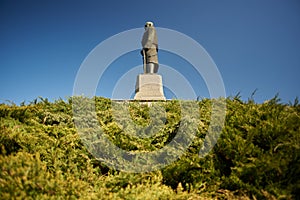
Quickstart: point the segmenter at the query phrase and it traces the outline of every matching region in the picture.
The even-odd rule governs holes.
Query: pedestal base
[[[137,76],[136,88],[135,92],[136,92],[134,99],[137,100],[166,100],[163,91],[162,77],[160,75],[156,74],[141,74]]]

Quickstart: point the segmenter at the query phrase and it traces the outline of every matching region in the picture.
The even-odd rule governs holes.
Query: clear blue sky
[[[0,5],[0,95],[0,103],[9,100],[18,104],[23,101],[29,102],[40,96],[51,100],[72,96],[74,79],[81,64],[90,51],[102,41],[116,34],[129,29],[142,27],[146,21],[151,20],[157,26],[176,30],[185,34],[192,38],[202,45],[210,55],[216,64],[224,81],[227,96],[234,96],[240,91],[243,99],[250,97],[252,92],[257,89],[254,99],[259,103],[274,97],[277,92],[283,102],[293,101],[300,93],[300,2],[296,0],[254,0],[236,1],[194,0],[184,1],[180,0],[164,1],[160,0],[144,1],[117,1],[113,0],[105,1],[54,1],[8,1],[1,0]],[[132,67],[141,64],[141,58],[137,50],[126,57],[122,57],[114,63],[117,67],[112,67],[101,84],[108,85],[97,92],[99,96],[111,97],[111,87],[120,76]],[[163,64],[172,64],[171,57],[161,51],[160,60]],[[200,89],[196,92],[198,96],[208,96],[204,90]],[[202,83],[194,80],[193,87],[203,88]],[[196,79],[191,72],[187,78],[191,80]],[[184,61],[178,61],[178,65],[185,65]]]

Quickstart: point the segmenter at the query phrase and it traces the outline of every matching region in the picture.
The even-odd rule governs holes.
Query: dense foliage
[[[198,153],[201,149],[210,121],[211,105],[213,100],[205,99],[197,102],[200,116],[196,137],[193,142],[181,158],[162,169],[146,173],[128,173],[108,168],[105,164],[94,158],[87,150],[79,136],[74,124],[72,104],[77,98],[71,98],[67,101],[59,100],[53,103],[43,98],[34,101],[27,105],[0,104],[0,199],[78,199],[208,199],[212,198],[233,199],[300,199],[300,106],[296,99],[294,104],[281,104],[277,97],[259,105],[252,100],[244,102],[238,97],[226,99],[226,122],[221,135],[213,149],[206,157],[200,158]],[[167,113],[164,120],[164,127],[151,137],[145,138],[140,138],[130,134],[125,134],[122,126],[114,120],[111,100],[103,98],[95,97],[97,118],[107,136],[113,143],[121,148],[131,151],[154,151],[169,143],[176,135],[181,118],[179,101],[175,100],[162,103]],[[130,114],[136,124],[145,126],[150,123],[149,106],[132,101],[129,106]]]

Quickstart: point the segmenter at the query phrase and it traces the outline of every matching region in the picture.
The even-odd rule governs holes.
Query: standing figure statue
[[[151,73],[149,74],[157,73],[159,65],[158,64],[158,59],[157,55],[158,49],[158,42],[155,28],[153,22],[146,22],[145,27],[145,31],[143,35],[142,41],[142,45],[143,49],[142,48],[141,54],[143,55],[143,59],[144,73]]]

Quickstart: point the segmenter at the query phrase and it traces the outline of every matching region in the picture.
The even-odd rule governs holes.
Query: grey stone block
[[[160,75],[156,74],[141,74],[137,76],[136,88],[135,92],[136,92],[134,99],[137,100],[166,100],[163,90],[162,78]]]

